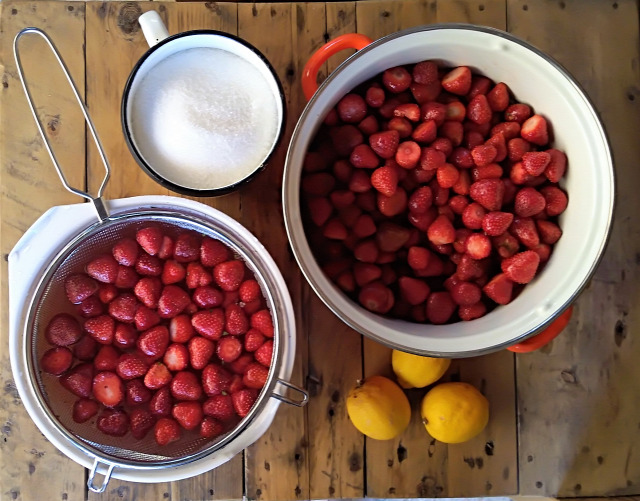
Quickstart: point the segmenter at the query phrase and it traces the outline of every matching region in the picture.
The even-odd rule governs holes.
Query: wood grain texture
[[[120,103],[125,83],[136,61],[148,48],[136,19],[143,12],[156,7],[171,34],[191,29],[214,29],[235,34],[237,29],[237,10],[235,4],[208,5],[203,3],[161,5],[157,6],[150,3],[89,3],[87,9],[87,99],[93,119],[112,167],[112,174],[106,194],[109,199],[146,194],[174,194],[163,188],[145,174],[136,164],[124,142],[120,119]],[[193,478],[171,483],[149,484],[137,484],[113,479],[106,494],[96,495],[90,494],[90,498],[121,499],[124,492],[133,499],[170,499],[188,500],[211,499],[238,499],[242,497],[242,478],[243,474],[242,455],[237,456],[216,469]],[[239,212],[240,197],[237,193],[224,197],[202,200],[236,218]],[[90,151],[88,162],[90,185],[95,188],[100,182],[103,170],[95,151]],[[106,50],[123,56],[114,59],[108,64],[102,63]]]
[[[51,498],[79,501],[84,499],[85,483],[84,469],[63,455],[46,440],[29,417],[20,400],[11,372],[7,347],[9,334],[7,259],[9,252],[21,236],[38,217],[54,205],[82,202],[80,198],[67,192],[62,186],[36,128],[17,74],[12,49],[13,38],[24,26],[37,26],[47,31],[68,63],[68,68],[82,93],[84,89],[84,5],[65,3],[3,2],[0,29],[2,87],[0,91],[0,140],[2,144],[0,168],[0,244],[2,256],[0,275],[1,324],[0,329],[0,375],[2,391],[0,395],[0,499],[31,500],[41,497],[44,484]],[[65,80],[54,59],[41,39],[32,36],[21,40],[21,52],[25,70],[38,111],[70,183],[83,189],[85,184],[84,155],[84,128],[82,115]]]
[[[267,168],[242,190],[242,221],[257,236],[274,258],[285,278],[294,303],[297,321],[296,359],[291,379],[294,384],[304,387],[307,371],[307,323],[303,320],[306,314],[302,300],[302,277],[287,246],[281,207],[282,174],[288,142],[299,113],[304,105],[299,78],[304,61],[323,40],[324,22],[317,23],[324,18],[324,3],[303,4],[238,4],[238,35],[259,49],[272,64],[283,86],[286,98],[287,120],[285,133]],[[307,410],[281,405],[269,430],[245,452],[245,495],[250,499],[309,499],[309,438],[306,424]]]
[[[508,25],[510,30],[553,56],[575,76],[594,102],[608,133],[614,158],[617,178],[617,204],[613,230],[606,253],[588,288],[580,296],[569,328],[542,352],[517,356],[518,399],[520,442],[521,493],[526,494],[570,496],[595,496],[636,494],[640,492],[639,420],[640,394],[638,390],[640,344],[633,331],[640,318],[640,297],[638,293],[640,244],[637,221],[640,205],[637,194],[640,178],[637,163],[640,153],[637,132],[640,128],[638,9],[635,1],[596,1],[530,2],[508,0]]]

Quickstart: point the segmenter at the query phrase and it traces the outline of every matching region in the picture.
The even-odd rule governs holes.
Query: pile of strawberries
[[[43,371],[58,377],[61,385],[79,398],[73,406],[73,420],[82,423],[94,418],[97,428],[109,436],[123,436],[130,431],[134,439],[142,439],[153,429],[156,442],[162,446],[179,439],[183,430],[194,430],[204,438],[214,438],[228,431],[249,412],[268,377],[273,351],[274,326],[259,285],[251,271],[222,242],[190,232],[183,232],[173,238],[154,225],[138,230],[134,238],[124,238],[115,243],[110,254],[100,255],[85,265],[85,273],[73,273],[65,279],[66,295],[77,311],[77,316],[60,312],[49,321],[44,335],[53,347],[43,354],[39,365]]]
[[[558,184],[566,172],[567,158],[563,152],[550,147],[550,130],[546,119],[526,104],[515,102],[506,84],[492,82],[489,78],[473,74],[467,66],[445,69],[430,60],[409,66],[391,68],[342,98],[327,115],[305,158],[301,183],[302,208],[309,242],[326,275],[350,296],[372,312],[415,322],[441,324],[477,319],[498,305],[507,304],[536,276],[562,234],[556,218],[567,208],[568,197]]]

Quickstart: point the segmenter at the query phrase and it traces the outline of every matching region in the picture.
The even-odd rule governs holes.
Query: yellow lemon
[[[478,435],[487,425],[489,417],[489,402],[476,388],[469,384],[461,382],[452,382],[439,384],[430,390],[422,400],[421,409],[421,415],[427,431],[433,438],[442,442],[451,444],[464,442]]]
[[[347,412],[351,421],[357,429],[368,437],[379,440],[389,440],[401,434],[407,427],[410,421],[411,413],[409,401],[400,387],[389,379],[381,376],[371,376],[360,383],[348,393],[346,402]]]
[[[392,350],[392,366],[401,387],[406,388],[421,388],[429,385],[440,379],[449,367],[451,363],[451,359],[435,358],[410,354],[402,351]]]

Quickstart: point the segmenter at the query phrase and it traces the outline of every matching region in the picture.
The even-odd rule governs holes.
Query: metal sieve
[[[191,207],[180,207],[179,211],[170,208],[169,204],[160,203],[111,214],[101,196],[111,171],[91,120],[66,67],[55,46],[45,32],[36,28],[25,28],[14,38],[14,53],[19,75],[31,110],[44,143],[61,180],[66,189],[91,201],[98,215],[98,220],[82,229],[66,243],[50,261],[39,280],[30,299],[23,331],[22,346],[26,361],[26,377],[29,388],[35,396],[35,404],[49,425],[54,427],[66,440],[93,460],[88,482],[89,489],[95,492],[104,491],[114,469],[154,470],[180,466],[200,460],[222,449],[236,439],[260,416],[271,397],[296,406],[303,406],[308,400],[307,392],[279,378],[285,342],[295,329],[290,298],[278,269],[254,237],[236,223],[230,225],[228,216],[215,218],[216,211],[201,212]],[[152,223],[174,238],[183,231],[190,231],[219,240],[231,248],[236,256],[244,261],[259,283],[268,307],[272,314],[275,329],[273,357],[267,381],[250,412],[227,433],[214,439],[200,438],[196,431],[185,432],[179,441],[160,447],[149,432],[143,440],[134,440],[129,435],[114,437],[102,434],[95,426],[95,418],[83,424],[75,423],[70,415],[76,397],[61,386],[56,377],[40,372],[39,361],[46,350],[50,348],[44,337],[44,330],[52,317],[59,312],[75,313],[74,307],[66,299],[64,280],[70,274],[83,270],[85,264],[100,253],[109,252],[114,243],[124,237],[133,237],[137,230]],[[103,162],[106,174],[96,197],[69,185],[50,145],[36,112],[23,72],[18,49],[18,40],[27,32],[41,36],[52,50],[66,77],[82,110]],[[301,400],[293,400],[283,394],[288,389],[300,392]],[[105,475],[101,486],[94,485],[94,475],[99,471]]]

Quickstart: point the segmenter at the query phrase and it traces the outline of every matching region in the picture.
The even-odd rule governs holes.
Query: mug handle
[[[570,321],[573,311],[573,305],[568,308],[544,330],[540,333],[519,343],[513,345],[507,348],[507,350],[517,353],[526,353],[534,351],[546,345],[561,333]]]
[[[139,16],[138,21],[141,27],[144,36],[149,46],[152,47],[169,36],[168,31],[157,11],[151,10]]]
[[[301,81],[304,94],[307,101],[309,101],[318,88],[317,79],[317,75],[320,68],[330,57],[339,52],[346,49],[353,49],[360,50],[373,42],[370,38],[360,34],[354,33],[337,36],[336,38],[326,43],[315,52],[308,60],[303,69]]]

